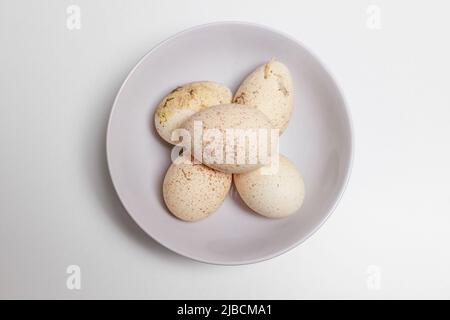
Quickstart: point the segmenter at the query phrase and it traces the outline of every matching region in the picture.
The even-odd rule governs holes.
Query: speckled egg
[[[156,130],[165,141],[174,144],[178,141],[172,141],[171,137],[173,130],[179,128],[182,123],[196,112],[210,106],[221,104],[230,103],[232,98],[232,93],[228,88],[218,83],[210,81],[205,81],[201,82],[194,82],[178,87],[168,94],[160,103],[156,110],[154,119]]]
[[[182,128],[187,130],[191,138],[191,147],[193,156],[200,162],[216,170],[227,173],[239,173],[248,172],[256,169],[270,162],[270,155],[272,152],[272,146],[277,144],[278,135],[276,131],[272,132],[272,127],[270,122],[264,114],[254,107],[236,104],[228,104],[209,107],[196,113],[183,124]],[[202,128],[200,133],[198,128]]]
[[[187,221],[196,221],[207,217],[218,209],[224,200],[230,188],[232,179],[232,175],[219,172],[201,164],[190,164],[182,163],[179,158],[170,166],[165,176],[163,184],[163,197],[167,207],[173,215],[182,220]]]
[[[246,78],[242,83],[235,94],[233,102],[241,104],[255,106],[268,117],[274,127],[280,130],[280,134],[286,129],[292,113],[293,107],[293,85],[292,78],[288,69],[284,64],[273,59],[259,67],[249,75]]]
[[[243,201],[254,211],[268,218],[280,218],[288,216],[296,212],[302,206],[305,194],[305,186],[302,176],[294,164],[284,156],[280,155],[278,170],[272,174],[263,174],[263,168],[244,174],[237,174],[233,175],[234,182],[237,190]]]

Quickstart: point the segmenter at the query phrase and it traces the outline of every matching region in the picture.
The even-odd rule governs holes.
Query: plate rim
[[[160,245],[179,255],[195,261],[211,265],[232,266],[247,265],[270,260],[290,251],[301,244],[315,234],[325,223],[338,206],[348,186],[353,167],[355,149],[354,140],[354,130],[352,116],[342,89],[334,75],[322,61],[305,45],[294,37],[287,33],[268,26],[253,22],[239,21],[217,21],[193,26],[178,32],[159,42],[143,55],[128,73],[117,92],[112,105],[108,119],[106,133],[106,159],[109,176],[113,185],[116,194],[127,213],[131,218],[146,234]],[[349,146],[350,150],[349,159],[343,184],[340,188],[335,201],[326,211],[327,213],[320,223],[299,240],[288,246],[269,255],[263,257],[239,261],[215,261],[184,253],[172,248],[147,232],[145,228],[134,218],[123,199],[114,181],[113,174],[110,164],[110,150],[109,152],[111,126],[117,105],[118,98],[134,73],[149,56],[166,43],[172,41],[181,36],[193,31],[219,25],[237,25],[255,27],[273,33],[277,34],[295,43],[299,46],[315,59],[320,66],[330,78],[337,90],[337,92],[342,101],[344,114],[347,121],[349,132]]]

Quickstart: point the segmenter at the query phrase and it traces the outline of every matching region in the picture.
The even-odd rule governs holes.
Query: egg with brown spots
[[[241,84],[234,96],[233,102],[246,105],[255,106],[268,117],[274,127],[280,130],[280,134],[286,129],[292,113],[293,107],[293,83],[291,75],[287,67],[282,63],[273,59],[250,73]]]
[[[182,128],[187,130],[190,138],[192,154],[198,161],[216,170],[227,173],[241,173],[254,170],[270,162],[273,146],[277,146],[278,140],[278,133],[273,129],[269,120],[264,114],[254,107],[236,104],[229,104],[209,107],[196,113],[183,124]]]
[[[172,214],[178,218],[185,221],[196,221],[207,217],[218,209],[224,200],[230,189],[232,179],[232,175],[216,171],[201,164],[183,163],[179,157],[169,168],[165,176],[163,184],[163,197],[167,207]]]
[[[305,195],[305,187],[302,175],[291,161],[280,154],[278,168],[271,173],[262,171],[268,167],[266,167],[247,173],[233,175],[234,183],[241,198],[253,211],[269,218],[279,218],[286,217],[296,212],[302,206]]]
[[[228,88],[221,84],[210,81],[204,81],[200,82],[194,82],[178,87],[170,92],[159,104],[155,112],[154,121],[156,129],[159,135],[166,141],[173,144],[178,143],[172,139],[172,133],[175,129],[179,128],[182,123],[192,115],[198,111],[211,106],[221,104],[230,103],[232,99],[232,93]]]

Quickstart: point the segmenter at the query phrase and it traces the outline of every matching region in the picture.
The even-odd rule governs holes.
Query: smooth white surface
[[[106,144],[108,165],[114,186],[124,206],[138,225],[158,242],[176,252],[199,261],[217,264],[232,265],[254,263],[277,256],[304,241],[320,227],[334,209],[344,190],[350,173],[352,153],[352,136],[349,115],[339,89],[321,64],[299,43],[283,34],[263,26],[248,23],[224,22],[202,25],[179,33],[156,47],[141,60],[126,79],[114,102],[108,127]],[[234,91],[252,69],[269,61],[272,57],[277,57],[289,67],[293,78],[294,109],[289,126],[280,139],[280,152],[287,155],[304,173],[307,194],[303,205],[297,213],[285,219],[267,219],[252,213],[233,188],[217,211],[208,218],[196,223],[187,223],[175,218],[167,209],[161,194],[163,178],[171,162],[170,153],[173,146],[164,142],[156,131],[154,125],[154,112],[162,97],[175,88],[190,81],[212,80],[226,85]],[[208,125],[205,118],[205,127],[230,126],[224,122]],[[201,112],[209,112],[214,119],[218,111],[212,107]],[[243,113],[237,112],[234,117],[241,117]],[[257,127],[256,122],[249,127]]]
[[[450,45],[446,40],[450,26],[447,16],[450,9],[446,2],[376,1],[382,12],[382,30],[366,29],[366,8],[373,2],[349,1],[344,4],[331,1],[302,2],[298,1],[181,1],[177,4],[172,1],[76,1],[82,11],[82,30],[66,30],[66,1],[4,1],[0,1],[0,151],[0,298],[416,298],[450,298],[450,196],[450,153],[449,142],[450,92],[448,88]],[[159,41],[187,27],[216,20],[246,20],[265,24],[293,35],[315,53],[333,73],[343,90],[351,110],[356,136],[355,160],[350,184],[336,211],[321,229],[303,245],[276,259],[249,266],[233,267],[208,266],[179,257],[151,241],[125,213],[111,186],[106,169],[104,144],[107,118],[114,96],[127,73],[139,58]],[[72,264],[80,265],[82,273],[82,290],[73,292],[66,288],[66,267]],[[373,270],[381,270],[379,291],[372,283]]]

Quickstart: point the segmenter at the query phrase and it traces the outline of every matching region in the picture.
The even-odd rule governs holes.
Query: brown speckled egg
[[[292,113],[293,107],[293,82],[288,68],[282,63],[273,59],[259,67],[249,75],[246,78],[242,83],[235,94],[233,102],[241,104],[255,106],[268,117],[274,127],[280,130],[280,134],[286,129]]]
[[[218,209],[224,200],[230,188],[232,179],[232,175],[219,172],[201,164],[188,164],[180,163],[177,159],[170,167],[167,172],[163,184],[163,197],[168,209],[178,218],[185,221],[196,221],[205,218]]]
[[[239,173],[248,172],[256,169],[270,162],[271,146],[278,142],[272,138],[278,139],[278,132],[273,133],[271,123],[264,114],[254,107],[236,104],[228,104],[209,107],[196,113],[183,124],[182,128],[188,130],[191,138],[191,147],[193,156],[200,162],[216,170],[227,173]],[[208,132],[220,134],[213,138],[208,136]],[[199,133],[196,129],[201,128],[203,132]]]
[[[244,174],[237,174],[233,175],[234,182],[237,190],[243,201],[254,211],[266,217],[273,218],[280,218],[288,216],[296,212],[302,206],[305,194],[305,188],[303,179],[300,173],[293,163],[280,154],[278,170],[272,174],[263,174],[263,168]]]
[[[160,103],[156,110],[154,120],[156,129],[160,136],[166,141],[170,143],[174,144],[178,141],[172,141],[171,137],[173,130],[179,128],[182,123],[192,115],[198,111],[207,107],[220,104],[230,103],[232,98],[232,93],[228,88],[218,83],[209,81],[190,83],[179,87],[170,92]]]

